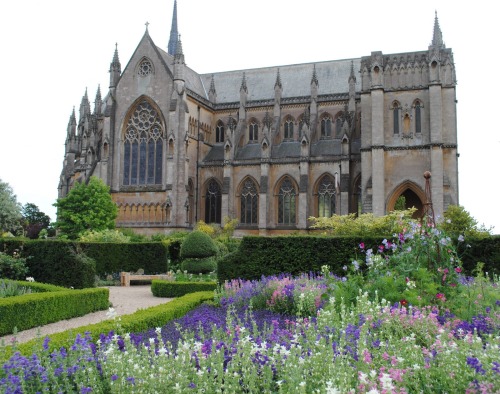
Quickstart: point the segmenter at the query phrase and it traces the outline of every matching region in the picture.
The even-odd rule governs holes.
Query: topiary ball
[[[200,231],[193,231],[185,238],[181,245],[180,252],[180,256],[182,259],[191,258],[201,258],[210,257],[216,255],[218,251],[218,249],[215,243],[210,236]]]
[[[189,258],[185,260],[181,263],[181,270],[193,274],[207,274],[216,270],[217,265],[214,257],[209,257],[207,258]]]

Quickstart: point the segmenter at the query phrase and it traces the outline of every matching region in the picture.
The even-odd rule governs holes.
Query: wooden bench
[[[121,272],[120,274],[120,278],[121,286],[130,286],[130,282],[134,280],[144,280],[163,279],[167,279],[167,275],[164,274],[156,275],[135,274],[127,272]]]

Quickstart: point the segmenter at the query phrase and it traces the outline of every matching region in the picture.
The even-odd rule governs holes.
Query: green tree
[[[25,235],[29,238],[34,239],[38,238],[39,234],[42,229],[48,229],[50,225],[50,217],[40,210],[38,206],[32,203],[28,203],[23,206],[22,210],[23,222],[23,226]]]
[[[16,232],[20,228],[21,210],[21,205],[17,202],[17,198],[12,189],[8,183],[4,182],[0,179],[0,236],[5,232]]]
[[[82,183],[77,183],[70,191],[67,196],[58,200],[54,205],[57,209],[57,219],[55,226],[62,235],[66,236],[70,239],[76,239],[86,231],[91,230],[100,231],[98,230],[113,229],[115,226],[115,220],[117,216],[117,208],[111,197],[108,186],[105,185],[103,181],[95,177],[91,177],[88,184]]]
[[[478,221],[463,207],[458,205],[449,205],[444,214],[444,220],[440,227],[450,235],[456,237],[462,236],[467,237],[478,237],[482,238],[491,235],[491,229],[487,229],[484,225],[479,225]]]

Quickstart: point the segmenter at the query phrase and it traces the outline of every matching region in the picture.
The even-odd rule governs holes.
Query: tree
[[[58,209],[57,214],[57,219],[55,226],[61,234],[66,236],[70,239],[76,239],[87,230],[96,230],[113,229],[115,226],[115,220],[117,216],[117,207],[110,196],[109,187],[105,185],[103,181],[95,177],[91,177],[88,184],[82,183],[77,183],[70,191],[67,196],[58,200],[54,205]]]
[[[19,227],[19,221],[21,218],[21,205],[17,202],[17,198],[14,194],[12,189],[8,183],[4,182],[0,179],[0,237],[3,232],[15,232]]]
[[[449,205],[444,214],[444,220],[441,226],[448,234],[457,238],[461,236],[468,237],[476,237],[483,238],[491,235],[491,229],[486,228],[484,225],[479,225],[478,221],[462,206],[456,205]]]
[[[38,238],[39,234],[42,229],[48,229],[50,225],[50,217],[40,210],[38,206],[32,203],[26,203],[22,209],[23,222],[23,226],[25,234],[28,238],[34,239]]]

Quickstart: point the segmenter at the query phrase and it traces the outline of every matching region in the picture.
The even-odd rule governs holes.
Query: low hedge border
[[[214,291],[217,287],[217,282],[175,282],[157,279],[153,279],[151,287],[152,294],[156,297],[180,297],[186,294],[195,292],[206,291]]]
[[[212,291],[191,293],[167,303],[146,309],[142,309],[132,314],[119,316],[119,321],[109,320],[50,335],[48,336],[50,340],[47,345],[49,353],[64,346],[67,350],[74,343],[75,339],[78,334],[83,335],[88,334],[93,340],[97,340],[100,334],[106,334],[112,331],[119,333],[136,333],[143,332],[151,328],[161,327],[170,321],[181,317],[206,301],[213,300],[214,295]],[[26,356],[42,349],[45,338],[37,338],[30,341],[14,346],[8,346],[0,350],[0,365],[4,364],[16,351]]]
[[[72,290],[65,289],[55,291],[34,293],[0,299],[0,335],[5,335],[12,334],[15,328],[19,331],[25,330],[55,322],[84,315],[93,312],[109,308],[109,289],[105,288],[90,288],[92,289]],[[33,283],[25,282],[32,285]]]
[[[18,281],[13,280],[12,282],[14,282],[23,287],[32,289],[34,292],[38,293],[53,292],[62,291],[66,291],[69,289],[67,288],[55,285],[45,283],[35,282],[22,281],[18,280]]]

